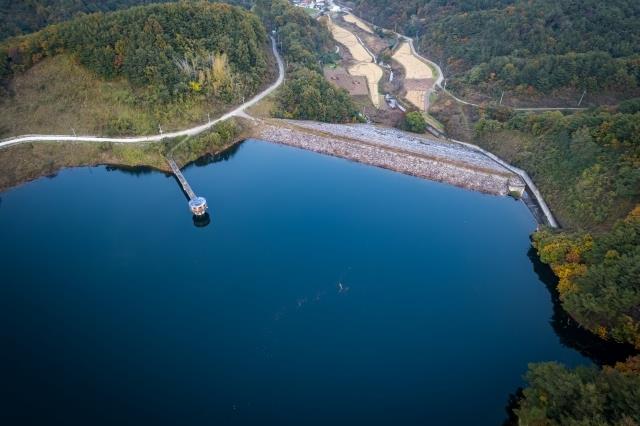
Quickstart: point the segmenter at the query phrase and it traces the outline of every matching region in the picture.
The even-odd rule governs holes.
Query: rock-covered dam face
[[[470,148],[456,143],[431,139],[392,129],[363,124],[351,125],[343,125],[291,120],[272,120],[257,127],[254,136],[269,141],[302,148],[392,170],[481,192],[499,195],[508,195],[510,186],[524,184],[519,176],[481,153]]]

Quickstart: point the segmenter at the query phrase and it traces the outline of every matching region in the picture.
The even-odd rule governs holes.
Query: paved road
[[[0,148],[27,142],[47,141],[99,142],[134,143],[156,142],[165,139],[183,136],[191,136],[199,134],[209,129],[217,123],[228,119],[235,116],[240,116],[249,117],[245,112],[247,108],[256,104],[277,89],[284,82],[284,67],[282,59],[276,47],[275,39],[271,36],[272,49],[278,65],[278,78],[273,84],[250,100],[246,102],[229,112],[216,119],[201,125],[179,131],[148,136],[130,137],[111,137],[89,136],[49,135],[29,135],[8,139],[0,142]]]
[[[410,45],[413,54],[417,57],[428,63],[437,69],[439,76],[434,85],[440,87],[455,100],[460,103],[472,106],[478,107],[481,105],[466,101],[457,97],[449,91],[444,88],[442,84],[444,79],[444,75],[439,65],[436,63],[420,55],[415,48],[413,38],[404,35],[391,30],[387,30],[408,41]],[[525,107],[521,108],[512,108],[517,111],[555,111],[553,110],[562,111],[581,111],[586,110],[589,108],[569,107]],[[376,26],[360,17],[357,17],[364,22],[372,26]],[[428,95],[433,90],[431,89],[424,98],[428,99]],[[354,14],[350,8],[344,8],[350,11],[348,13]]]
[[[531,112],[540,111],[583,111],[589,108],[573,107],[525,107],[517,108],[509,107],[516,111],[533,111]],[[476,107],[480,107],[480,105],[475,103],[469,102],[459,98],[449,91],[443,88],[443,91],[453,98],[455,100],[460,103]]]

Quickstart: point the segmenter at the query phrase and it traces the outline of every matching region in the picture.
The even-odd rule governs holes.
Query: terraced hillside
[[[575,105],[582,93],[587,90],[582,104],[600,104],[634,96],[639,93],[640,71],[640,3],[633,0],[616,0],[605,2],[594,0],[568,0],[559,2],[551,0],[502,0],[445,2],[432,0],[400,0],[392,2],[380,0],[355,0],[355,13],[383,27],[395,29],[418,39],[417,48],[429,58],[439,63],[449,80],[447,86],[457,94],[479,100],[498,99],[505,90],[504,103],[517,106],[542,104],[562,106]]]

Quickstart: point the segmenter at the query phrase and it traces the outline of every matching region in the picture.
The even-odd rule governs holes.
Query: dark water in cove
[[[2,194],[0,209],[0,320],[3,424],[330,425],[408,425],[501,424],[508,396],[520,386],[528,362],[557,360],[571,366],[591,361],[564,343],[554,326],[551,295],[537,274],[529,252],[529,236],[536,224],[524,205],[509,198],[484,195],[296,149],[250,140],[226,159],[203,167],[189,166],[184,173],[198,194],[209,199],[211,224],[195,228],[182,193],[173,178],[157,172],[137,173],[109,170],[104,167],[65,170],[53,179],[41,179]]]

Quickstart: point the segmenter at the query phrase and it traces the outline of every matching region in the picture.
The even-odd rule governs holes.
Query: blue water
[[[505,418],[508,395],[524,384],[522,378],[529,362],[556,360],[571,366],[590,361],[562,343],[550,323],[553,312],[550,294],[535,272],[528,253],[535,222],[524,205],[509,198],[485,195],[309,152],[250,140],[225,161],[187,168],[184,173],[197,193],[209,199],[211,224],[195,228],[184,197],[173,178],[157,172],[136,174],[99,167],[71,169],[0,194],[0,331],[3,392],[0,413],[3,424],[36,424],[336,425],[499,425]]]

